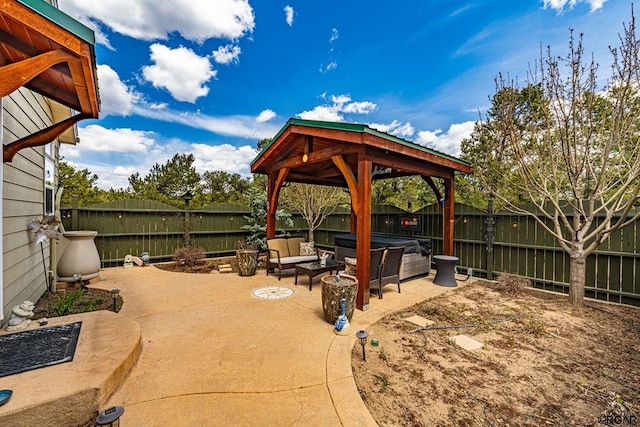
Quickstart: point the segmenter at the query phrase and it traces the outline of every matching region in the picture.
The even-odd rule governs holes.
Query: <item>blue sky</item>
[[[449,154],[459,155],[459,142],[470,133],[479,113],[487,109],[497,73],[501,72],[524,81],[528,67],[539,57],[541,47],[551,46],[554,55],[567,55],[569,28],[584,34],[585,47],[601,65],[601,77],[606,78],[611,57],[607,47],[618,43],[618,35],[631,17],[631,2],[619,0],[491,0],[462,1],[440,0],[405,0],[398,3],[374,0],[287,0],[280,2],[269,0],[58,0],[60,9],[94,29],[101,104],[101,118],[79,123],[80,144],[61,147],[63,159],[78,168],[86,168],[100,176],[99,187],[127,188],[129,176],[137,171],[144,176],[154,163],[163,163],[177,153],[194,153],[198,172],[221,170],[248,176],[258,139],[273,137],[290,117],[361,123]]]

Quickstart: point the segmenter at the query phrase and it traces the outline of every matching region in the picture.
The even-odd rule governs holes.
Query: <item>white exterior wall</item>
[[[3,164],[2,177],[2,269],[3,275],[1,285],[3,297],[2,302],[3,322],[7,322],[12,308],[26,300],[36,302],[46,289],[46,276],[39,245],[32,242],[27,229],[29,219],[43,215],[44,209],[45,153],[48,147],[23,148],[14,158],[12,162]],[[3,99],[2,112],[2,143],[6,144],[33,133],[52,124],[52,112],[47,99],[22,87]],[[50,245],[48,241],[44,246],[46,270],[50,268]],[[57,156],[57,142],[52,153]]]

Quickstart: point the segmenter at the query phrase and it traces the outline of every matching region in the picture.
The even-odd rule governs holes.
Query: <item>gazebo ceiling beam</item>
[[[433,180],[433,178],[434,177],[421,175],[421,178],[427,183],[434,193],[438,201],[442,200],[443,196],[441,195],[440,191]],[[439,203],[437,205],[441,206]]]
[[[446,168],[450,168],[462,171],[460,172],[470,173],[470,167],[462,166],[459,162],[427,152],[405,145],[400,145],[374,135],[364,134],[364,141],[370,149],[382,150],[384,158],[390,155],[418,159],[431,164],[436,164]]]
[[[351,168],[345,161],[343,157],[338,155],[332,157],[333,162],[343,174],[345,180],[350,192],[352,208],[355,212],[357,216],[361,210],[360,197],[358,190],[358,183],[353,172]]]
[[[347,186],[346,182],[342,176],[337,176],[333,178],[317,176],[317,177],[306,175],[298,174],[292,171],[287,177],[287,182],[318,185],[333,187],[341,187],[343,188]]]
[[[268,170],[278,170],[284,168],[291,168],[291,169],[303,167],[327,161],[331,161],[332,157],[338,155],[342,156],[356,153],[358,150],[352,147],[347,149],[341,146],[332,147],[323,149],[314,152],[310,152],[306,162],[302,162],[302,156],[298,156],[293,153],[287,158],[278,162],[271,164],[268,168]]]

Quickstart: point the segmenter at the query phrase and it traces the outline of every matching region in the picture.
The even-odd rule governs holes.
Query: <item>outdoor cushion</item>
[[[351,275],[355,275],[356,273],[356,265],[357,261],[356,258],[346,257],[344,258],[345,262],[345,273]]]
[[[288,249],[289,247],[288,254],[290,256],[299,256],[300,254],[300,243],[306,242],[304,237],[291,237],[287,239]]]
[[[315,255],[314,244],[314,242],[301,242],[300,245],[299,255],[303,256],[314,255]]]
[[[286,257],[290,255],[288,246],[287,241],[289,239],[283,238],[275,238],[273,239],[267,239],[267,245],[269,249],[274,249],[279,251],[280,257]],[[271,252],[269,256],[276,256],[276,252]]]
[[[317,260],[317,255],[312,255],[314,256],[292,256],[284,258],[281,258],[281,262],[283,265],[287,264],[287,265],[300,263],[302,262],[306,262],[313,261]],[[277,258],[271,258],[269,261],[277,264],[278,260]]]

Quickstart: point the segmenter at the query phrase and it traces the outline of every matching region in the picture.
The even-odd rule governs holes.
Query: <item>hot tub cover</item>
[[[379,248],[383,248],[395,246],[405,246],[404,254],[413,253],[419,253],[425,256],[431,254],[431,239],[425,238],[407,237],[378,234],[371,234],[371,249]],[[334,236],[334,244],[337,246],[355,249],[356,247],[356,234],[344,234]]]

